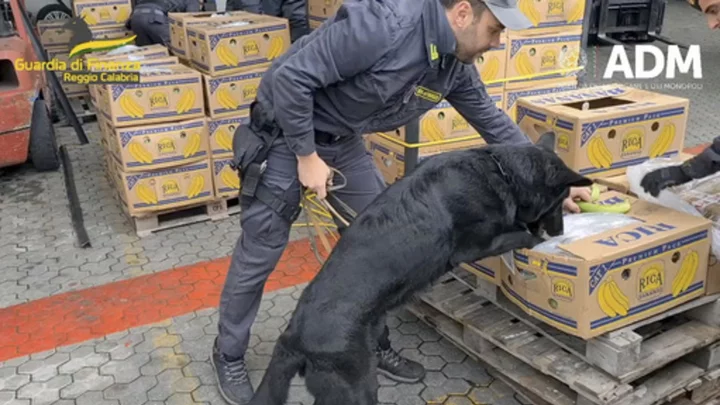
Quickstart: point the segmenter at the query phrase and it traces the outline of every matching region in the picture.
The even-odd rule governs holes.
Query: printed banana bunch
[[[81,16],[85,21],[88,25],[96,25],[99,23],[98,22],[88,9],[84,9],[81,13]]]
[[[608,317],[614,317],[618,315],[627,316],[629,309],[629,300],[627,296],[623,294],[619,287],[611,277],[610,279],[601,285],[598,292],[598,302],[601,309]]]
[[[596,183],[592,185],[591,202],[580,201],[576,203],[582,212],[599,212],[626,214],[632,208],[629,200],[625,199],[623,203],[609,204],[599,204],[595,202],[599,199],[600,190]]]
[[[176,107],[176,111],[179,115],[187,112],[193,107],[195,103],[196,97],[194,90],[186,90],[180,98],[178,102]]]
[[[274,37],[270,42],[270,46],[268,51],[267,58],[268,60],[272,60],[282,55],[284,46],[284,42],[283,38],[279,37]]]
[[[680,271],[676,276],[672,284],[672,293],[673,297],[677,297],[681,293],[687,290],[694,279],[699,265],[699,258],[696,251],[690,251],[683,260]]]
[[[576,1],[570,12],[567,17],[567,22],[572,23],[580,20],[584,17],[585,9],[585,1],[581,0],[576,0]]]
[[[158,200],[155,190],[146,185],[141,183],[137,185],[136,194],[140,199],[143,202],[150,205],[154,205],[158,204]]]
[[[220,177],[224,184],[229,187],[235,189],[240,190],[240,180],[238,175],[229,170],[223,170]]]
[[[490,81],[495,79],[499,71],[500,65],[500,60],[494,56],[488,60],[484,60],[483,68],[481,73],[481,77],[483,81]]]
[[[535,73],[529,54],[525,51],[521,51],[517,56],[515,60],[515,67],[520,76],[526,76],[531,75]]]
[[[201,136],[197,133],[193,133],[189,138],[184,148],[183,153],[184,158],[187,158],[193,156],[198,153],[201,145]]]
[[[139,142],[131,141],[128,147],[128,150],[130,154],[136,161],[147,164],[151,164],[153,161],[153,157]]]
[[[651,147],[650,154],[650,158],[655,158],[664,155],[668,150],[672,144],[675,138],[676,132],[675,124],[669,123],[662,130],[660,135]]]
[[[421,127],[421,134],[423,135],[431,141],[440,141],[444,139],[444,135],[436,119],[431,116],[428,116],[422,120]]]
[[[233,53],[232,49],[222,42],[217,48],[216,53],[220,59],[223,64],[229,66],[237,66],[239,63],[237,56]]]
[[[128,20],[129,16],[129,9],[124,7],[118,11],[115,20],[118,23],[124,23]]]
[[[205,183],[203,175],[196,175],[191,182],[187,194],[187,198],[191,199],[195,198],[204,188]]]
[[[144,110],[131,96],[127,94],[123,94],[120,98],[120,106],[123,112],[131,117],[136,118],[143,118],[145,114]]]
[[[217,93],[217,99],[222,106],[227,109],[232,110],[237,109],[240,103],[235,99],[227,88],[220,88]]]
[[[605,143],[602,138],[598,137],[594,137],[590,142],[587,148],[588,157],[592,165],[596,168],[601,168],[608,169],[612,166],[613,158],[612,154]]]
[[[220,128],[216,133],[216,138],[217,144],[225,150],[232,151],[232,138],[230,134],[224,128]]]
[[[524,15],[529,19],[533,26],[537,26],[541,18],[533,3],[533,0],[519,0],[519,8]]]

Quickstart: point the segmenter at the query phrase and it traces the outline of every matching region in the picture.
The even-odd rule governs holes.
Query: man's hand
[[[301,184],[317,194],[318,199],[322,200],[326,198],[327,192],[327,185],[332,176],[332,172],[325,162],[315,152],[307,156],[298,156],[298,174]]]
[[[661,190],[673,186],[685,183],[692,179],[682,170],[681,166],[671,166],[658,169],[646,174],[641,181],[641,186],[645,191],[654,197],[658,196]]]
[[[579,206],[575,202],[576,198],[587,202],[591,202],[591,189],[586,187],[571,187],[569,196],[563,203],[563,208],[567,211],[574,213],[580,213],[581,211]]]

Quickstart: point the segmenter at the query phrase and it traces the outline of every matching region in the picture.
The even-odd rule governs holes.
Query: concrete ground
[[[70,127],[58,127],[60,142],[68,146],[92,249],[77,248],[69,216],[62,173],[39,174],[27,166],[4,170],[0,177],[0,309],[0,404],[125,405],[162,404],[222,404],[208,359],[217,327],[217,303],[231,252],[240,233],[238,217],[192,225],[138,238],[122,212],[105,177],[96,122],[84,125],[92,143],[80,146]],[[404,354],[423,363],[429,369],[427,378],[419,384],[396,384],[381,377],[380,401],[385,404],[411,405],[428,403],[518,405],[521,400],[506,385],[492,378],[482,365],[474,362],[410,314],[401,310],[389,317],[392,344]],[[703,46],[704,78],[701,89],[667,85],[657,91],[684,96],[692,100],[686,145],[690,147],[709,143],[719,127],[720,71],[711,68],[720,65],[720,38],[707,30],[702,16],[689,8],[683,0],[669,0],[664,34],[676,40]],[[268,363],[274,342],[285,326],[303,287],[319,268],[309,249],[304,229],[293,230],[293,240],[267,287],[253,332],[248,360],[256,384]],[[591,83],[600,83],[598,67],[604,67],[610,49],[589,49],[590,65],[586,79]],[[290,404],[309,404],[313,401],[298,379],[291,390]],[[689,83],[682,77],[664,83]]]

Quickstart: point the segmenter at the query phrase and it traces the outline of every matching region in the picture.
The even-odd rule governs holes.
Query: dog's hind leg
[[[334,363],[327,368],[319,369],[312,367],[307,367],[305,380],[308,391],[315,397],[315,405],[374,405],[378,404],[377,393],[378,386],[377,379],[377,373],[372,370],[371,362],[363,361],[358,364],[349,365],[347,361]]]
[[[290,385],[292,378],[305,366],[305,357],[301,354],[288,349],[285,344],[287,339],[282,335],[278,340],[275,347],[271,361],[257,391],[248,405],[284,405],[287,400]]]

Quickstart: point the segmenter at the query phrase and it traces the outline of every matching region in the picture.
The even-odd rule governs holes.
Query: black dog
[[[307,389],[315,398],[315,405],[373,405],[377,403],[377,381],[374,351],[378,333],[382,331],[379,321],[386,312],[407,302],[415,293],[424,289],[458,264],[504,253],[513,249],[531,248],[543,240],[538,235],[544,230],[552,237],[563,233],[562,204],[572,186],[590,186],[592,181],[570,170],[553,151],[554,136],[546,133],[537,145],[519,146],[499,145],[440,154],[423,161],[413,173],[390,186],[363,211],[345,231],[319,273],[304,290],[288,327],[277,341],[271,362],[250,405],[284,405],[287,397],[290,382],[297,372],[305,376]]]

